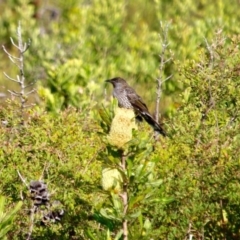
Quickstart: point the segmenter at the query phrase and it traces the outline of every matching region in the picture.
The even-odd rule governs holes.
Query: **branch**
[[[11,57],[11,55],[6,49],[4,45],[2,45],[2,47],[5,53],[9,56],[10,55]]]
[[[165,59],[166,57],[166,52],[169,45],[168,40],[168,33],[170,25],[170,22],[163,26],[162,22],[160,22],[160,27],[161,33],[159,34],[162,48],[161,54],[159,55],[160,59],[159,72],[159,78],[157,78],[157,90],[156,92],[157,96],[156,100],[155,119],[158,123],[159,121],[159,110],[160,100],[162,92],[162,87],[163,83],[170,79],[173,76],[171,75],[164,79],[164,70],[166,63],[172,60],[172,57]]]
[[[27,108],[32,107],[36,105],[35,103],[30,103],[32,104],[24,105],[24,109]]]
[[[5,77],[12,81],[19,83],[19,80],[17,80],[13,78],[12,78],[4,72],[2,73],[6,76]]]
[[[124,206],[123,213],[123,220],[122,224],[123,228],[123,240],[128,240],[128,222],[126,218],[128,207],[128,184],[125,178],[123,179],[125,179],[123,183],[123,192],[119,195],[122,197],[123,203],[123,208]],[[122,151],[121,162],[121,168],[123,172],[126,172],[127,168],[126,159],[126,157]]]
[[[44,169],[43,167],[42,173],[39,179],[39,181],[42,181],[44,177],[44,173],[47,169],[48,171],[49,166],[50,168],[50,163],[49,162],[45,162],[44,165]]]
[[[11,36],[10,39],[10,40],[13,46],[14,45],[17,49],[21,50],[19,48],[19,46],[17,46]]]
[[[31,40],[29,39],[28,38],[28,43],[26,44],[25,42],[24,47],[24,51],[23,49],[22,53],[26,52],[29,48],[31,44]]]
[[[213,66],[214,60],[214,51],[212,50],[212,46],[210,46],[206,38],[204,38],[206,45],[208,51],[210,56],[210,61],[209,65],[212,69]]]
[[[12,55],[6,50],[5,46],[2,46],[2,47],[4,51],[7,55],[11,62],[12,62],[18,67],[19,71],[19,75],[17,75],[16,79],[11,77],[5,73],[4,74],[6,78],[10,80],[19,84],[20,88],[21,89],[17,92],[9,90],[7,91],[9,92],[14,96],[18,97],[20,99],[20,103],[21,109],[20,108],[21,113],[22,123],[24,123],[24,109],[28,107],[33,106],[33,104],[29,105],[26,105],[26,96],[30,94],[35,92],[35,88],[25,93],[25,89],[28,87],[32,86],[35,82],[31,83],[26,86],[25,87],[26,81],[24,73],[24,53],[28,50],[29,46],[30,48],[31,42],[29,38],[27,43],[23,43],[21,30],[21,26],[20,22],[19,22],[17,30],[17,40],[18,44],[17,45],[11,36],[10,40],[13,46],[18,49],[19,55],[18,57]]]
[[[30,240],[31,239],[32,231],[33,233],[34,223],[35,213],[37,208],[34,204],[33,202],[32,205],[32,206],[30,210],[30,224],[29,229],[26,240]],[[21,180],[28,189],[29,189],[29,186],[24,178],[20,173],[18,169],[17,170],[18,176],[19,176]]]
[[[28,95],[35,92],[36,90],[37,89],[32,89],[32,90],[24,94],[27,95]]]
[[[21,93],[18,93],[14,91],[8,90],[7,89],[8,92],[15,96],[20,97]]]
[[[18,169],[17,170],[18,175],[27,188],[29,189],[29,186],[26,181],[20,173]]]
[[[38,81],[36,80],[34,80],[34,81],[24,87],[24,89],[28,88],[33,85]]]
[[[32,204],[32,208],[30,210],[30,224],[29,229],[26,240],[31,240],[31,236],[33,231],[34,225],[35,213],[37,208],[34,204],[33,202]]]

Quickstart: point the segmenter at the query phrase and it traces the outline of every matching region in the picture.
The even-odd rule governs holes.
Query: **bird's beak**
[[[111,79],[107,79],[109,80],[105,80],[105,82],[110,83],[111,83]]]

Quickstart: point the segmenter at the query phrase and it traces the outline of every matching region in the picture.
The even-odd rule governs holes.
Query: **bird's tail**
[[[155,131],[156,131],[165,137],[166,137],[166,133],[165,131],[160,124],[156,122],[156,121],[150,113],[146,112],[142,112],[141,115],[149,125],[151,125]]]

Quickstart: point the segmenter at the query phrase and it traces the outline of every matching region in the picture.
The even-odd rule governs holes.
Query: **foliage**
[[[20,209],[22,205],[22,202],[17,203],[17,205],[9,212],[4,212],[5,204],[5,200],[6,200],[2,195],[0,198],[0,238],[3,239],[7,239],[6,235],[8,231],[12,228],[13,221],[16,215],[16,214]]]
[[[108,135],[102,138],[106,145],[105,149],[99,154],[99,160],[103,163],[102,178],[102,182],[103,188],[108,196],[104,202],[99,207],[98,221],[101,223],[104,221],[107,227],[111,230],[112,234],[115,239],[149,239],[149,233],[155,231],[151,229],[152,221],[147,217],[149,209],[159,204],[163,205],[172,200],[164,196],[162,184],[162,179],[158,178],[154,170],[155,164],[151,159],[153,148],[153,142],[146,133],[136,131],[137,127],[135,121],[133,109],[128,109],[116,108],[114,117],[111,123],[111,128]],[[132,137],[132,131],[136,133]]]
[[[65,213],[64,218],[64,228],[53,224],[52,228],[41,226],[38,217],[34,225],[33,237],[37,239],[43,237],[46,239],[52,239],[58,236],[63,236],[63,239],[69,239],[69,236],[75,236],[82,237],[84,230],[89,224],[93,210],[94,205],[98,202],[101,195],[96,196],[96,192],[100,183],[100,172],[97,171],[99,164],[95,161],[96,155],[101,147],[97,138],[94,137],[94,130],[91,126],[85,114],[78,112],[73,109],[69,109],[57,115],[48,114],[35,109],[28,111],[28,120],[26,126],[19,126],[18,121],[12,121],[6,114],[12,111],[10,108],[1,108],[1,119],[7,120],[8,124],[5,126],[1,126],[1,140],[2,146],[0,151],[1,175],[1,181],[0,186],[1,192],[5,194],[14,202],[19,201],[21,192],[23,199],[23,206],[16,220],[18,224],[14,225],[9,237],[12,239],[24,239],[25,232],[28,232],[29,216],[26,210],[31,208],[31,202],[29,191],[18,176],[17,169],[28,182],[42,178],[47,185],[53,200],[59,201],[63,204]]]
[[[160,32],[159,21],[172,22],[169,31],[169,38],[170,48],[176,60],[198,59],[198,48],[204,44],[203,37],[211,39],[217,29],[221,28],[228,34],[236,34],[240,32],[237,23],[240,17],[235,12],[238,7],[239,3],[235,0],[231,4],[226,0],[207,2],[203,0],[197,2],[188,0],[181,1],[145,1],[139,0],[132,2],[101,0],[95,0],[90,2],[73,0],[67,4],[61,0],[45,6],[41,1],[32,1],[41,3],[34,5],[25,0],[17,0],[6,4],[2,3],[0,6],[3,11],[3,15],[0,21],[1,31],[0,36],[5,44],[11,48],[9,37],[15,35],[16,27],[20,19],[25,32],[23,37],[26,41],[29,37],[33,42],[30,50],[26,55],[26,68],[30,83],[37,79],[45,89],[48,109],[58,111],[66,106],[76,106],[79,101],[87,101],[86,96],[90,95],[97,99],[102,95],[103,81],[114,76],[123,76],[131,81],[135,79],[144,98],[154,103],[155,95],[153,86],[158,73],[160,47],[158,33]],[[170,96],[162,100],[162,112],[170,114],[174,110],[174,101],[178,90],[184,86],[174,78],[164,84],[164,95]],[[169,62],[165,70],[166,77],[178,71],[173,63]],[[2,68],[11,75],[16,76],[15,72],[11,73],[6,59],[2,64]],[[74,73],[77,69],[78,73],[73,77],[68,71]],[[87,85],[86,94],[82,94]],[[150,91],[144,91],[147,87]]]
[[[167,192],[174,195],[176,200],[169,208],[161,209],[161,227],[158,234],[171,239],[182,239],[186,233],[189,238],[191,234],[197,239],[218,239],[239,239],[239,219],[238,215],[239,205],[234,201],[239,201],[238,190],[239,192],[239,151],[240,147],[239,130],[239,87],[240,81],[238,69],[239,63],[239,37],[230,38],[225,41],[221,33],[217,33],[216,38],[212,43],[208,43],[208,50],[200,52],[200,62],[187,61],[180,71],[180,81],[184,81],[187,87],[181,95],[182,103],[176,115],[172,116],[171,129],[173,135],[172,139],[163,146],[159,146],[155,157],[159,163],[158,172],[167,178],[166,187]],[[167,225],[168,229],[162,227]]]
[[[31,46],[24,56],[24,67],[27,84],[38,80],[36,87],[38,91],[29,101],[37,103],[36,107],[25,110],[25,125],[21,124],[19,116],[20,104],[12,97],[7,99],[1,98],[9,90],[16,91],[17,85],[0,75],[0,95],[1,99],[0,114],[0,194],[6,197],[5,213],[12,213],[12,209],[21,199],[23,204],[10,225],[6,239],[25,239],[33,225],[32,239],[121,239],[122,201],[114,191],[118,191],[123,181],[129,181],[129,236],[133,239],[240,239],[239,195],[240,103],[240,64],[239,53],[240,33],[238,8],[240,1],[215,0],[210,2],[203,0],[195,1],[191,0],[119,1],[104,0],[82,1],[38,1],[12,0],[0,2],[1,17],[0,22],[0,40],[10,54],[16,57],[16,50],[12,47],[9,37],[14,37],[20,19],[24,42],[31,38]],[[128,169],[124,172],[116,166],[123,153],[108,142],[107,137],[114,114],[115,103],[109,105],[107,96],[111,94],[105,91],[104,80],[116,76],[123,76],[133,86],[146,102],[150,110],[154,109],[156,94],[155,80],[161,75],[163,79],[173,73],[173,77],[162,85],[161,112],[168,137],[154,143],[151,130],[146,124],[140,124],[137,131],[133,131],[133,139],[126,146]],[[61,202],[65,213],[60,222],[41,225],[42,214],[37,214],[31,221],[32,198],[27,186],[34,180],[42,180],[47,186],[52,200]],[[169,22],[167,60],[174,55],[174,60],[167,62],[163,72],[159,71],[160,57],[162,46],[159,37],[159,21]],[[103,163],[110,169],[115,165],[122,178],[116,178],[110,191],[103,191],[101,184],[101,170]],[[17,76],[17,69],[10,64],[4,52],[0,50],[0,70],[11,76]],[[27,181],[25,185],[18,173]]]

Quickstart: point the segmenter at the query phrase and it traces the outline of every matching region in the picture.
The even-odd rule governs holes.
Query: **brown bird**
[[[117,97],[119,107],[123,108],[132,109],[134,110],[136,115],[139,120],[142,120],[143,117],[147,123],[152,126],[154,130],[158,132],[164,136],[166,136],[166,134],[162,127],[156,121],[150,113],[145,103],[143,102],[141,97],[137,94],[133,88],[129,86],[127,82],[123,79],[119,77],[118,77],[111,79],[105,81],[111,83],[112,83],[114,89],[113,91],[113,95],[116,99]]]

